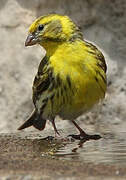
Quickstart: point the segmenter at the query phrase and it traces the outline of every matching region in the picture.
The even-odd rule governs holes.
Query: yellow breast
[[[53,69],[55,76],[59,76],[62,82],[61,84],[61,88],[63,92],[60,97],[59,99],[55,99],[55,101],[63,101],[63,100],[62,96],[66,96],[64,98],[64,105],[60,110],[57,106],[61,104],[56,104],[55,111],[60,111],[61,115],[68,119],[68,114],[70,117],[74,113],[76,113],[76,116],[79,112],[81,113],[89,109],[96,103],[101,99],[104,98],[106,89],[106,76],[104,71],[101,67],[97,65],[99,60],[90,52],[88,51],[89,49],[81,42],[76,42],[76,44],[68,44],[66,43],[59,46],[50,58],[50,62],[51,66]],[[69,85],[68,79],[69,79],[71,86],[70,88]]]
[[[49,52],[52,53],[49,60],[50,61],[50,65],[53,70],[55,78],[59,77],[61,81],[60,85],[57,89],[53,90],[55,94],[59,93],[59,96],[55,96],[53,106],[53,113],[55,114],[59,114],[63,117],[61,118],[70,119],[81,114],[85,111],[89,109],[101,99],[104,98],[106,90],[106,75],[103,69],[99,66],[100,60],[95,56],[95,52],[91,54],[91,49],[87,46],[85,45],[83,41],[77,41],[73,43],[65,43],[61,44],[58,48],[53,47]],[[47,55],[49,55],[48,52],[47,50]],[[50,110],[51,108],[51,103],[50,105]]]

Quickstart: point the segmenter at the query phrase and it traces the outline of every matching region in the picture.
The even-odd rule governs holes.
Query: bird
[[[59,14],[47,14],[36,19],[30,26],[28,31],[28,35],[25,42],[25,46],[32,46],[37,44],[41,46],[46,50],[46,54],[39,64],[38,71],[35,77],[33,82],[32,93],[32,97],[34,106],[34,110],[30,116],[18,129],[19,130],[32,126],[40,130],[44,130],[47,120],[51,122],[56,136],[59,136],[60,134],[56,127],[55,120],[56,116],[60,116],[64,120],[68,120],[72,122],[74,126],[78,129],[79,135],[73,137],[78,139],[90,137],[76,122],[76,118],[90,110],[93,106],[103,99],[104,99],[107,87],[107,80],[106,73],[107,67],[104,56],[100,50],[93,43],[89,42],[83,38],[83,34],[79,28],[68,16]]]

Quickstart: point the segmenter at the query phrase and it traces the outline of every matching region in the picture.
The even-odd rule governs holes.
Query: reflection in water
[[[97,164],[100,163],[107,163],[111,164],[112,163],[121,164],[126,163],[126,133],[119,133],[115,135],[114,134],[112,135],[108,133],[103,138],[96,140],[78,141],[79,140],[71,141],[65,141],[48,139],[44,138],[43,140],[42,136],[35,138],[35,134],[33,137],[28,137],[27,141],[22,139],[22,140],[25,145],[25,151],[30,148],[30,156],[31,154],[35,157],[40,157],[44,156],[49,157],[56,158],[64,160],[70,160],[88,162]]]
[[[119,133],[121,134],[110,136],[109,134],[107,135],[103,138],[96,141],[97,140],[85,141],[84,142],[80,141],[79,144],[77,141],[68,143],[64,146],[60,148],[56,151],[55,156],[61,159],[64,159],[82,161],[96,163],[126,163],[126,133]]]

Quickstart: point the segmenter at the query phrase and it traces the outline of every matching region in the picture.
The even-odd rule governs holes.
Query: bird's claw
[[[43,139],[49,141],[55,140],[53,139],[56,137],[51,136],[48,136]]]
[[[68,137],[72,137],[74,139],[84,141],[93,140],[97,140],[101,138],[103,138],[99,135],[93,135],[83,134],[85,135],[81,134],[77,135],[71,134],[73,135],[69,135]]]

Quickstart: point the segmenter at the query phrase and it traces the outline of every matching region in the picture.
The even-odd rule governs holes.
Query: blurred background
[[[18,128],[28,116],[32,112],[33,106],[31,98],[32,96],[32,83],[40,61],[44,55],[44,50],[38,46],[29,47],[27,48],[23,46],[26,38],[29,25],[38,17],[50,13],[58,13],[67,15],[80,27],[83,32],[85,39],[94,43],[101,49],[105,57],[108,67],[107,75],[108,77],[108,90],[104,101],[102,107],[95,108],[95,109],[79,118],[80,119],[79,123],[88,131],[93,130],[104,134],[107,131],[125,131],[126,127],[126,49],[126,0],[47,0],[5,0],[0,0],[0,133],[7,132],[16,132]],[[67,121],[58,121],[58,128],[62,129],[70,123]],[[47,129],[50,129],[50,124],[48,122]],[[35,129],[29,128],[28,130],[36,131]]]

